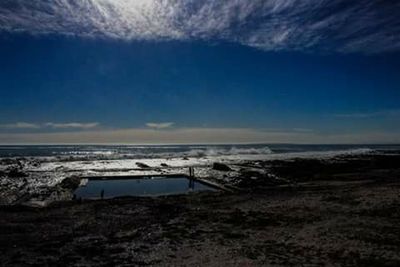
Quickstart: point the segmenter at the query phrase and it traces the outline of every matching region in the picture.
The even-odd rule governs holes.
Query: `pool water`
[[[74,193],[76,199],[77,198],[88,199],[111,198],[123,196],[156,196],[169,195],[184,194],[192,192],[207,191],[216,191],[216,189],[200,182],[189,179],[185,177],[176,177],[172,178],[160,177],[155,178],[142,178],[106,179],[102,180],[98,179],[89,179],[87,184],[78,188]]]

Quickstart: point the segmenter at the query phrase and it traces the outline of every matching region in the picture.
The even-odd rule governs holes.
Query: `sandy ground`
[[[0,206],[0,266],[7,266],[161,266],[327,266],[400,266],[400,155],[381,155],[360,157],[340,157],[332,160],[302,159],[287,161],[255,161],[243,162],[232,168],[242,169],[240,177],[236,177],[235,184],[240,190],[233,193],[219,192],[155,198],[127,198],[91,201],[67,201],[55,202],[44,208],[34,208],[21,205]],[[284,179],[285,183],[275,183],[274,176]]]

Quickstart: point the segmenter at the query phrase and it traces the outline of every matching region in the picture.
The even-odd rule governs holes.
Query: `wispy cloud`
[[[382,117],[395,117],[400,118],[400,110],[395,110],[397,109],[393,110],[385,110],[370,112],[360,112],[350,113],[334,114],[334,117],[343,118],[363,119],[367,118]]]
[[[175,124],[172,122],[163,122],[159,123],[149,122],[150,123],[146,123],[146,126],[150,128],[159,129],[164,129],[172,127]]]
[[[70,128],[81,129],[89,129],[97,127],[99,124],[98,122],[82,123],[75,122],[63,123],[57,123],[49,122],[45,124],[45,126],[57,129],[66,129]]]
[[[344,113],[342,114],[335,114],[334,117],[341,118],[352,118],[357,119],[368,118],[376,116],[376,113]]]
[[[15,130],[22,129],[42,129],[46,128],[61,129],[91,129],[96,127],[100,124],[97,122],[82,123],[78,122],[56,123],[52,122],[44,123],[37,123],[19,122],[15,122],[17,123],[0,124],[0,129],[17,129]]]
[[[171,0],[61,0],[43,1],[21,0],[1,0],[0,5],[0,31],[15,32],[28,32],[34,34],[61,34],[79,36],[117,38],[127,40],[162,40],[166,39],[181,40],[195,39],[206,40],[220,40],[234,42],[266,50],[306,50],[315,49],[328,51],[357,52],[380,52],[400,49],[400,25],[397,20],[400,9],[400,1],[298,0]]]
[[[40,124],[29,123],[25,122],[15,122],[17,123],[4,124],[0,124],[0,128],[3,129],[37,129],[41,127]]]

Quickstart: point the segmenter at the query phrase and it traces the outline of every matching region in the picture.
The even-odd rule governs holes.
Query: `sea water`
[[[216,191],[216,189],[196,180],[191,180],[185,177],[156,177],[150,178],[126,177],[123,179],[116,178],[112,179],[89,179],[86,185],[80,187],[74,192],[75,198],[89,199],[110,198],[125,196],[150,196],[173,195],[204,191]]]
[[[197,158],[218,156],[253,155],[264,155],[294,153],[309,153],[316,152],[321,153],[326,152],[345,151],[357,153],[358,152],[383,151],[400,151],[400,145],[304,145],[282,144],[241,144],[237,145],[234,144],[230,145],[4,145],[0,146],[0,157],[47,157],[97,159],[123,159],[127,158],[132,159],[165,158],[193,157]]]

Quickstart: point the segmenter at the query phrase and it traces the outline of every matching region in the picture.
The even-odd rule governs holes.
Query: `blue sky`
[[[400,142],[400,70],[399,27],[394,15],[400,9],[398,4],[374,6],[339,1],[334,5],[324,1],[316,1],[320,5],[302,4],[296,9],[287,1],[255,1],[251,4],[246,1],[222,1],[218,6],[209,1],[190,2],[173,1],[94,1],[91,5],[84,1],[57,0],[53,7],[48,3],[36,4],[29,1],[5,1],[0,6],[0,143],[124,142],[129,143],[266,142],[319,143]],[[119,15],[119,20],[114,19],[115,13]],[[66,14],[66,7],[73,10]],[[152,24],[147,18],[153,16]],[[348,20],[356,14],[356,19]]]

